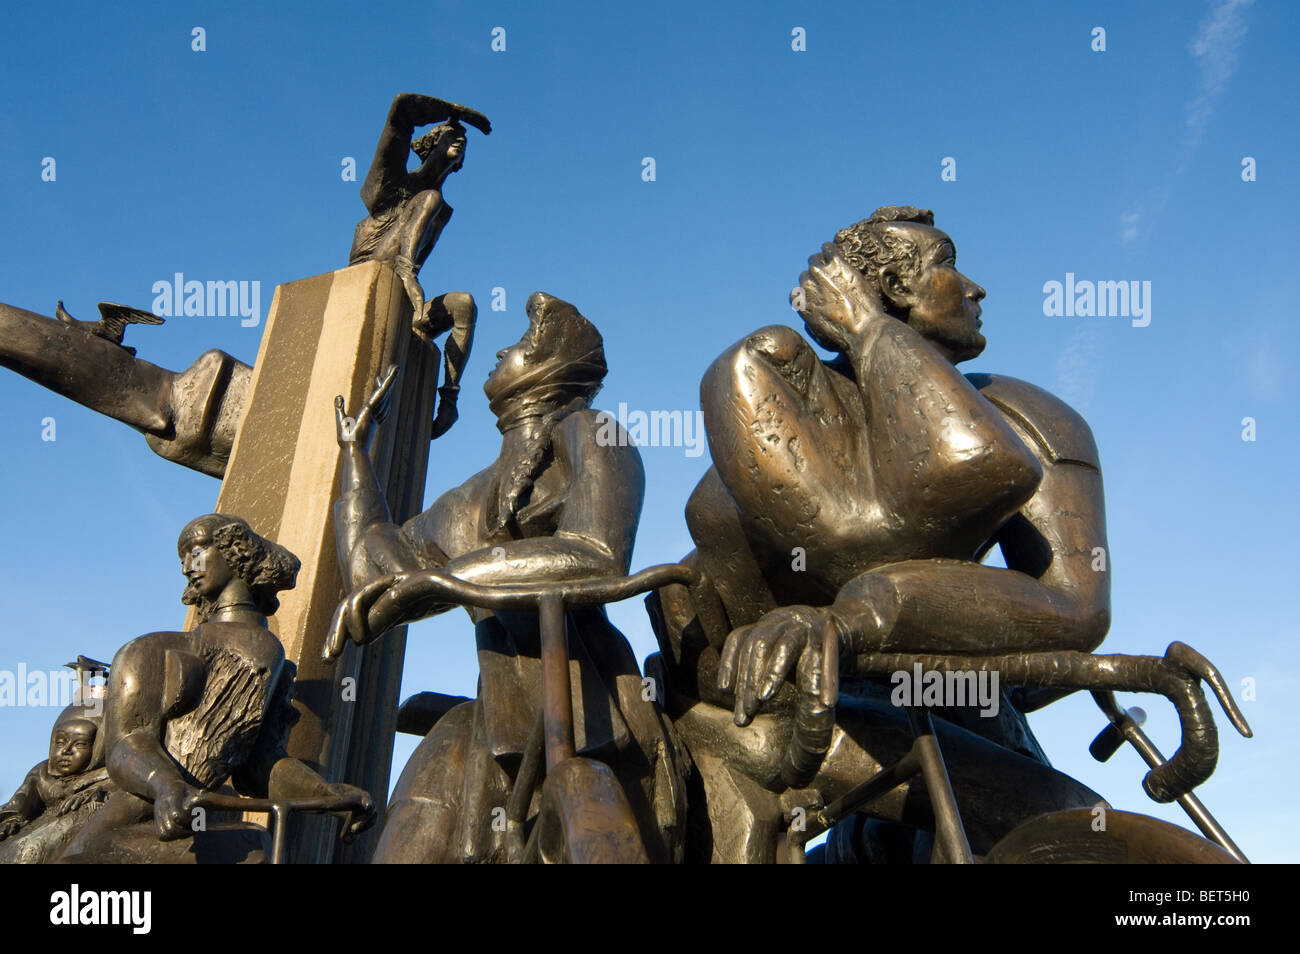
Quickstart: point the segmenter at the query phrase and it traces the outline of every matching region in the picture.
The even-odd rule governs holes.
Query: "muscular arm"
[[[909,327],[889,317],[871,324],[856,340],[852,362],[857,382],[823,365],[805,340],[790,328],[776,326],[760,330],[726,352],[710,369],[700,390],[710,447],[718,474],[744,516],[747,527],[784,555],[794,543],[803,547],[823,578],[843,584],[857,571],[847,566],[866,552],[878,563],[923,553],[969,554],[1028,499],[1041,478],[1040,464],[1004,418],[938,352]],[[782,584],[797,588],[806,585],[792,578]]]
[[[336,547],[346,586],[353,589],[380,576],[443,565],[447,558],[433,540],[421,540],[419,547],[405,529],[393,522],[384,494],[378,483],[368,452],[357,442],[349,442],[343,448],[342,493],[334,506]]]
[[[854,634],[852,646],[857,651],[988,653],[1072,650],[1091,652],[1102,642],[1109,626],[1109,579],[1102,482],[1095,445],[1082,419],[1051,395],[1011,379],[984,379],[986,394],[1043,464],[1044,476],[1034,496],[1002,527],[993,541],[1001,546],[1008,567],[1004,569],[955,560],[915,560],[879,567],[845,585],[834,605]]]
[[[887,318],[870,324],[857,341],[851,358],[865,407],[876,491],[893,513],[908,515],[904,536],[928,541],[963,535],[963,527],[981,533],[970,545],[977,545],[991,528],[1006,520],[1028,499],[1041,479],[1040,462],[1010,424],[947,359],[909,325]]]

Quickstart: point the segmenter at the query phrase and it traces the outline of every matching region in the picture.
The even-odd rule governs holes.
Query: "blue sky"
[[[1088,417],[1102,452],[1114,586],[1114,624],[1102,651],[1157,655],[1179,638],[1214,659],[1234,686],[1253,678],[1256,698],[1242,703],[1257,738],[1240,740],[1221,717],[1221,768],[1199,794],[1255,861],[1298,861],[1300,846],[1287,793],[1297,782],[1300,667],[1294,656],[1297,429],[1291,310],[1298,293],[1294,5],[1214,2],[897,5],[657,4],[632,8],[571,4],[172,4],[21,6],[8,11],[0,51],[0,300],[51,315],[57,298],[84,319],[101,299],[150,307],[153,283],[173,276],[261,281],[263,313],[275,285],[344,266],[361,202],[339,167],[351,155],[363,175],[392,95],[410,89],[473,105],[493,120],[490,138],[471,131],[466,166],[444,189],[456,212],[420,277],[430,293],[463,288],[480,300],[480,320],[457,426],[432,447],[427,502],[494,457],[498,438],[479,387],[497,350],[520,337],[526,296],[538,288],[574,302],[603,331],[611,371],[598,405],[695,410],[700,376],[720,351],[758,326],[796,320],[785,301],[808,257],[838,229],[891,202],[929,207],[956,242],[961,270],[984,286],[985,354],[965,368],[1020,376],[1057,393]],[[5,371],[0,376],[4,549],[0,554],[0,669],[53,669],[79,653],[107,659],[126,639],[183,622],[174,540],[185,521],[213,508],[218,483],[153,456],[140,436]],[[1085,750],[1104,718],[1084,695],[1034,715],[1032,723],[1053,761],[1122,807],[1182,822],[1179,809],[1154,805],[1141,791],[1142,762],[1128,749],[1102,767]],[[649,484],[634,564],[675,561],[691,548],[681,510],[708,462],[672,447],[643,449]],[[179,370],[210,347],[253,361],[261,330],[231,318],[176,318],[127,334],[144,359]],[[472,629],[459,613],[413,629],[402,696],[422,689],[474,693]],[[1076,278],[1151,282],[1151,322],[1043,315],[1043,284]],[[1,709],[0,799],[45,755],[52,710]],[[641,658],[655,647],[639,601],[611,610]],[[1168,755],[1178,742],[1172,706],[1144,696],[1150,732]],[[505,314],[484,307],[496,285],[508,291]],[[956,159],[957,181],[940,181],[942,158]],[[42,418],[56,418],[57,441],[41,441]],[[490,50],[493,27],[506,29],[506,51]],[[1242,158],[1256,159],[1257,181],[1242,181]],[[191,50],[193,27],[206,29],[206,52]],[[56,158],[57,180],[41,181],[44,157]],[[793,28],[806,30],[806,51],[791,50]],[[1244,417],[1256,419],[1256,441],[1242,441]],[[655,158],[656,182],[641,179],[645,156]],[[1091,50],[1097,26],[1106,29],[1106,51]],[[416,741],[399,737],[399,765]]]

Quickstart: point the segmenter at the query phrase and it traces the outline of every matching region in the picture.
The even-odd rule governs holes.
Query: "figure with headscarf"
[[[484,387],[503,439],[497,460],[402,526],[393,523],[368,458],[368,443],[392,377],[391,371],[353,421],[345,415],[342,397],[335,402],[344,462],[342,494],[335,508],[337,543],[345,578],[362,598],[347,601],[354,624],[327,647],[327,656],[338,656],[348,636],[360,644],[382,634],[365,631],[366,609],[386,593],[398,594],[404,574],[435,569],[476,584],[538,583],[627,574],[645,486],[639,453],[629,441],[602,439],[605,418],[590,405],[606,374],[602,337],[572,304],[538,292],[528,299],[529,330],[518,343],[501,351]],[[541,706],[538,615],[534,612],[496,612],[472,608],[480,670],[479,697],[448,712],[434,725],[406,766],[395,788],[374,860],[385,862],[494,862],[507,860],[501,816]],[[680,765],[669,728],[653,702],[643,697],[641,674],[629,646],[600,606],[567,609],[576,752],[609,764],[627,795],[650,860],[672,860],[679,851]],[[402,613],[407,621],[447,610],[426,600]]]
[[[487,117],[475,110],[429,96],[403,92],[394,98],[360,195],[369,213],[356,227],[348,265],[377,260],[391,266],[402,281],[413,308],[412,330],[433,352],[436,363],[439,351],[433,340],[448,331],[452,332],[446,342],[444,379],[432,436],[441,436],[456,420],[459,383],[472,343],[476,311],[472,296],[464,292],[451,292],[427,301],[417,275],[454,211],[441,194],[445,178],[462,167],[467,143],[465,122],[488,135],[492,129]],[[414,171],[407,171],[408,154],[414,153],[421,162]],[[413,140],[415,128],[437,123],[432,130]]]

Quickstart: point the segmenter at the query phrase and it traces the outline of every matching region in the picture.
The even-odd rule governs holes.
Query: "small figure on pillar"
[[[467,140],[464,122],[487,134],[492,130],[487,117],[470,108],[420,94],[404,93],[395,96],[360,195],[370,214],[357,225],[348,264],[379,260],[391,266],[401,279],[413,307],[412,331],[434,351],[436,363],[438,352],[434,339],[450,331],[445,348],[445,372],[432,434],[436,439],[455,422],[459,383],[472,343],[476,309],[473,298],[465,292],[450,292],[427,301],[417,275],[454,211],[442,196],[442,186],[448,175],[462,168]],[[408,152],[414,152],[421,160],[414,172],[407,169]],[[440,125],[412,141],[415,128],[435,123]]]
[[[277,591],[293,588],[300,561],[288,550],[256,534],[238,517],[210,514],[191,521],[181,532],[177,549],[188,584],[181,601],[196,606],[199,624],[187,633],[154,632],[131,641],[116,653],[110,672],[103,726],[107,771],[116,787],[101,810],[79,833],[59,860],[98,863],[174,862],[255,860],[260,845],[248,832],[208,830],[202,799],[228,782],[243,796],[280,801],[303,799],[329,802],[331,811],[346,812],[345,836],[369,826],[375,814],[369,794],[354,786],[328,783],[306,764],[285,754],[287,736],[297,716],[290,702],[295,668],[265,623],[278,607]]]

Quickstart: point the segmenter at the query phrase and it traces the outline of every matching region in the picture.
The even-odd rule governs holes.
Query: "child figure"
[[[98,705],[73,704],[64,709],[54,724],[50,739],[49,758],[32,769],[11,799],[0,808],[0,841],[10,838],[37,821],[52,821],[80,810],[95,811],[107,796],[111,786],[105,763],[102,740],[99,730],[102,699]]]

